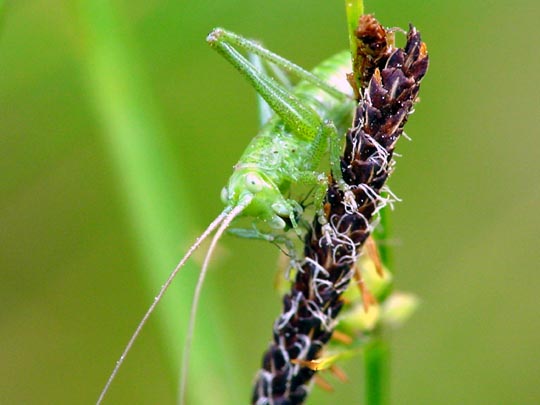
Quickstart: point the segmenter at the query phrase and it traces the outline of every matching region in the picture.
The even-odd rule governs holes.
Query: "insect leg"
[[[248,79],[256,90],[294,133],[300,137],[308,140],[312,140],[318,135],[322,123],[317,113],[286,89],[268,76],[263,74],[230,44],[221,38],[225,31],[216,29],[208,36],[207,40],[211,46],[215,49],[231,63],[242,75]]]
[[[281,233],[269,233],[260,231],[254,223],[252,229],[240,228],[229,228],[226,233],[242,238],[249,239],[266,241],[278,246],[283,253],[290,257],[295,256],[295,248],[293,243],[291,239],[285,235]],[[284,249],[280,246],[283,245],[286,250],[282,250]]]
[[[262,73],[260,74],[269,76],[268,71],[272,72],[272,77],[278,81],[282,86],[288,90],[292,91],[293,85],[290,80],[288,73],[273,63],[264,60],[258,55],[250,52],[248,55],[249,61]],[[268,104],[260,94],[257,94],[257,101],[259,120],[260,127],[267,123],[272,116],[274,116],[274,112]]]
[[[346,99],[351,97],[347,94],[343,93],[315,75],[290,61],[268,50],[255,41],[250,40],[232,32],[217,27],[209,36],[219,35],[219,40],[240,48],[246,51],[257,55],[286,71],[294,75],[300,79],[304,80],[322,89],[329,94],[339,99]]]
[[[264,74],[271,76],[286,89],[292,91],[294,87],[290,77],[289,72],[283,69],[279,66],[266,59],[263,58],[259,55],[248,51],[249,60]]]
[[[330,163],[332,175],[339,187],[344,193],[344,202],[348,210],[355,211],[357,207],[354,195],[350,189],[349,185],[343,180],[341,169],[342,138],[334,124],[330,121],[325,121],[323,124],[322,129],[312,143],[311,152],[311,159],[319,162],[326,150],[326,145],[329,144],[330,156]]]
[[[313,205],[316,207],[320,207],[324,199],[328,185],[328,180],[327,175],[323,173],[309,172],[300,172],[297,176],[297,182],[306,185],[314,187],[312,191]]]
[[[271,108],[261,95],[257,93],[257,106],[259,119],[259,123],[261,127],[269,121],[269,120],[274,114]],[[255,54],[250,54],[249,57],[250,62],[264,75],[266,72],[265,67],[261,58],[261,57]]]
[[[322,155],[323,157],[327,150],[327,145],[329,145],[330,153],[330,162],[332,174],[334,178],[339,184],[343,183],[340,165],[340,156],[342,152],[342,140],[335,125],[330,121],[325,121],[322,125],[322,129],[321,129],[312,143],[310,152],[312,161],[321,161]]]
[[[335,180],[340,184],[345,184],[342,177],[341,166],[342,143],[342,139],[335,126],[332,122],[328,121],[324,124],[323,135],[327,137],[329,141],[330,155],[330,162],[332,174]]]
[[[289,73],[275,64],[267,61],[267,65],[273,76],[276,79],[285,87],[290,90],[292,90],[294,86],[290,79],[289,74]]]

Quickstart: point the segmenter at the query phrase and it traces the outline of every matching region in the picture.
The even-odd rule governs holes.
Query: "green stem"
[[[364,354],[365,388],[366,405],[384,405],[389,404],[390,378],[389,367],[390,369],[390,349],[389,344],[385,338],[382,324],[372,333],[372,339],[365,348]],[[388,206],[381,210],[380,215],[380,223],[374,235],[376,239],[383,242],[378,248],[381,260],[386,269],[391,268],[392,260],[391,250],[387,243],[390,232],[389,216],[390,210]]]
[[[365,380],[366,384],[365,393],[365,403],[368,405],[384,405],[389,404],[389,368],[390,364],[389,353],[389,346],[380,332],[374,332],[373,340],[365,347],[364,358]]]
[[[349,39],[351,55],[354,61],[356,57],[357,51],[357,40],[355,34],[354,34],[357,28],[359,19],[362,14],[364,9],[362,0],[345,0],[345,3],[347,19]]]
[[[389,244],[389,236],[391,232],[391,226],[389,218],[391,209],[388,205],[381,210],[380,215],[380,221],[379,225],[375,231],[374,235],[377,241],[381,241],[378,245],[378,249],[381,260],[387,269],[389,269],[393,274],[393,259],[391,250]]]
[[[354,79],[358,91],[361,89],[361,79],[359,75],[359,66],[362,64],[361,57],[358,53],[358,40],[355,33],[358,27],[360,18],[364,11],[363,0],[345,0],[345,4],[347,17],[348,30],[349,44],[350,48]]]

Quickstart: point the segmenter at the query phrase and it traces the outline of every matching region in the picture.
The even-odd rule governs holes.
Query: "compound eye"
[[[251,192],[254,193],[260,192],[263,188],[264,184],[264,182],[260,176],[254,173],[250,173],[246,175],[245,180],[247,189]]]

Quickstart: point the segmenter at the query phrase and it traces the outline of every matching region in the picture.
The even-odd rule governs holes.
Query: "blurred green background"
[[[16,0],[3,5],[0,38],[0,403],[93,403],[123,347],[169,271],[188,246],[222,208],[218,195],[240,154],[257,129],[254,93],[241,77],[204,43],[211,27],[222,26],[262,41],[270,48],[307,68],[347,46],[343,1],[329,1],[189,1]],[[392,335],[392,396],[394,404],[540,404],[540,329],[538,251],[540,219],[539,208],[540,86],[534,77],[540,70],[540,52],[534,41],[539,37],[540,8],[537,1],[378,1],[367,1],[366,7],[385,25],[405,27],[412,21],[421,31],[430,51],[431,66],[420,93],[422,99],[406,130],[414,141],[399,144],[400,159],[390,185],[403,200],[393,214],[397,287],[420,295],[422,307],[406,326]],[[249,401],[252,380],[271,335],[271,325],[280,310],[280,300],[271,287],[277,266],[277,249],[263,243],[224,237],[204,289],[189,384],[193,404],[237,404]],[[171,292],[143,332],[112,387],[106,403],[174,404],[182,334],[200,257],[177,279]],[[363,391],[360,358],[344,364],[352,382],[335,384],[334,394],[315,388],[308,404],[361,404]]]

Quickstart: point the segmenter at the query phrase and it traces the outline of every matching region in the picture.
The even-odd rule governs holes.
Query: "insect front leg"
[[[320,206],[321,208],[328,186],[328,178],[325,173],[307,172],[302,172],[297,175],[297,182],[309,186],[313,186],[313,204],[318,210]]]
[[[311,152],[311,158],[314,161],[320,161],[326,150],[326,145],[329,145],[330,159],[330,164],[332,175],[339,187],[344,192],[344,203],[346,206],[347,210],[356,211],[357,207],[356,201],[354,195],[350,189],[350,187],[343,179],[341,168],[342,141],[342,137],[338,132],[334,124],[330,121],[325,121],[323,124],[319,133],[312,143]]]
[[[295,247],[292,241],[286,234],[280,233],[264,232],[258,229],[258,228],[254,223],[251,229],[243,228],[232,228],[228,229],[227,233],[241,238],[259,240],[266,241],[271,243],[277,246],[289,257],[296,257]],[[286,249],[282,250],[282,245]]]

